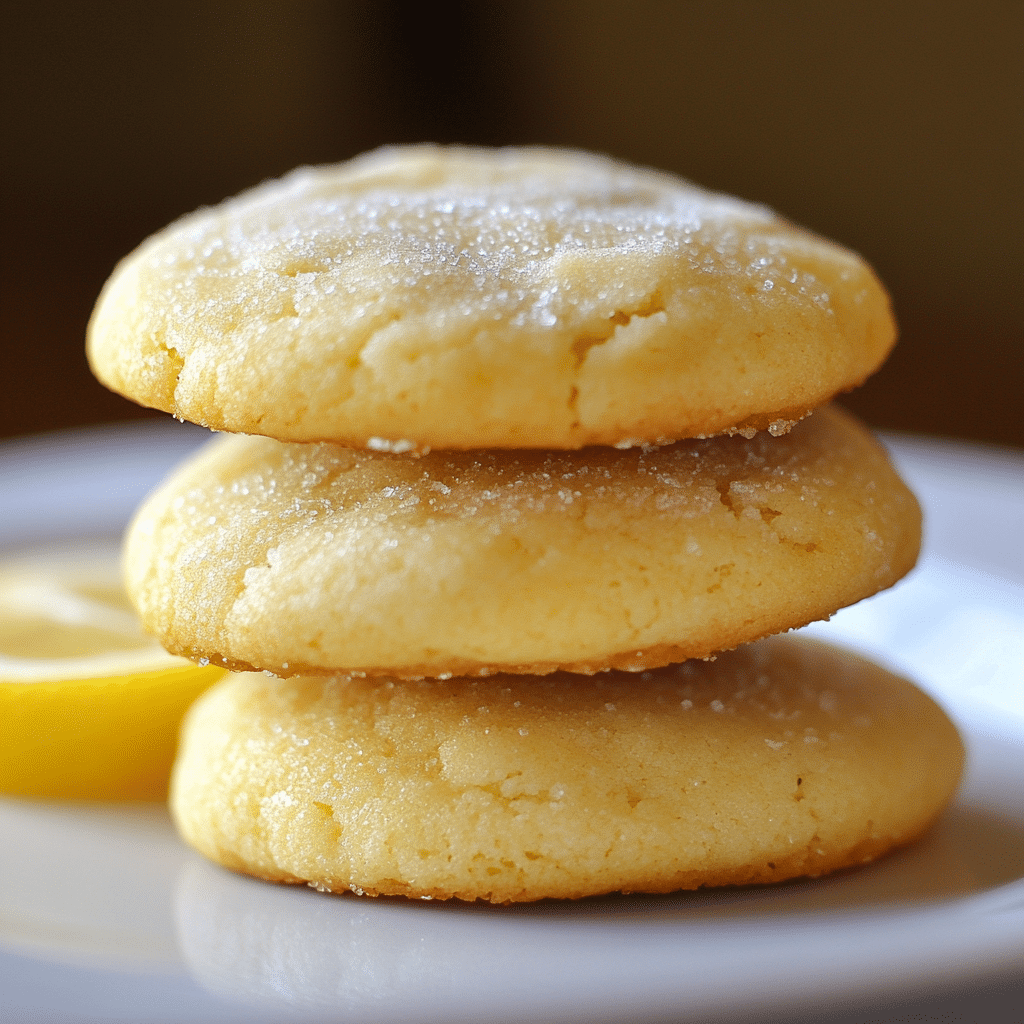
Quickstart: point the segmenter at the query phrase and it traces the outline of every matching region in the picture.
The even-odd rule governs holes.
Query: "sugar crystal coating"
[[[174,652],[234,667],[254,667],[286,674],[341,671],[433,676],[493,671],[599,670],[611,666],[635,669],[706,655],[825,616],[894,582],[914,565],[920,537],[920,509],[866,430],[836,408],[821,409],[782,437],[720,438],[646,449],[589,448],[579,451],[434,451],[424,457],[236,437],[221,438],[179,470],[142,507],[126,538],[127,587],[147,626]]]
[[[266,878],[307,882],[326,890],[503,901],[582,896],[618,890],[661,892],[701,886],[771,881],[862,863],[915,836],[934,818],[956,787],[964,755],[955,730],[935,703],[907,682],[847,653],[792,638],[772,638],[729,653],[712,663],[690,662],[645,673],[642,682],[621,672],[589,677],[562,675],[414,681],[232,676],[197,705],[187,723],[172,792],[172,810],[187,839],[221,864]]]
[[[668,439],[783,424],[862,381],[885,357],[896,335],[884,292],[862,259],[788,223],[764,208],[703,190],[672,176],[569,150],[414,147],[387,148],[335,167],[307,168],[176,222],[128,256],[105,287],[90,326],[89,357],[100,380],[136,400],[218,429],[264,434],[286,440],[332,440],[359,446],[400,442],[425,447],[565,447]]]

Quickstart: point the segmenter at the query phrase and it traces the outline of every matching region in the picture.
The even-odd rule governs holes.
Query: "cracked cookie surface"
[[[233,667],[266,669],[281,675],[340,671],[417,676],[505,672],[596,671],[610,667],[635,670],[713,653],[820,618],[892,584],[914,565],[920,541],[920,508],[867,430],[840,409],[826,406],[782,436],[724,437],[645,449],[590,448],[580,451],[435,451],[423,457],[235,436],[220,438],[170,477],[143,505],[125,539],[126,586],[146,625],[172,652]]]
[[[763,207],[705,191],[671,175],[565,150],[410,146],[380,150],[340,165],[301,170],[172,224],[125,258],[104,289],[90,324],[88,351],[93,370],[106,385],[133,399],[216,429],[381,448],[584,447],[768,429],[779,432],[837,393],[855,387],[881,364],[896,337],[887,297],[868,265],[850,251],[789,224]]]
[[[779,881],[866,862],[920,834],[956,789],[964,754],[954,727],[935,704],[911,684],[854,655],[795,637],[762,640],[708,662],[689,662],[645,673],[643,686],[629,674],[522,676],[420,681],[308,677],[280,680],[261,674],[229,676],[200,700],[187,718],[172,787],[171,808],[185,838],[203,853],[230,868],[277,881],[302,882],[333,891],[501,902],[588,896],[615,891],[663,892],[705,886]]]

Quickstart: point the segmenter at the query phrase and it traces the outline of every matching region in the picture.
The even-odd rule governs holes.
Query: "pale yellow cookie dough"
[[[888,299],[871,270],[856,254],[783,221],[765,208],[699,189],[677,177],[563,149],[386,148],[337,166],[307,168],[182,219],[145,242],[121,263],[103,291],[91,322],[88,349],[93,370],[104,383],[134,400],[214,428],[298,441],[327,440],[358,446],[572,448],[767,428],[779,431],[838,392],[855,387],[882,363],[896,337]]]
[[[868,431],[847,414],[827,406],[783,436],[725,437],[647,450],[432,452],[425,458],[237,436],[219,439],[171,476],[141,508],[125,539],[126,586],[146,625],[172,652],[233,667],[268,669],[280,675],[342,671],[426,675],[648,667],[708,654],[818,619],[894,583],[914,565],[920,539],[920,509]]]
[[[940,709],[913,685],[866,661],[814,642],[788,637],[761,641],[707,662],[692,661],[635,676],[617,672],[591,677],[566,674],[413,681],[310,677],[280,680],[259,673],[229,677],[198,702],[187,719],[172,785],[171,809],[187,842],[229,868],[272,880],[308,883],[334,891],[507,902],[628,891],[662,892],[704,886],[776,881],[866,862],[918,835],[942,809],[957,787],[964,755],[955,729]]]

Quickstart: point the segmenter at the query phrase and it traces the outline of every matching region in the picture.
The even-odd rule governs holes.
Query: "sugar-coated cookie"
[[[920,541],[920,508],[867,430],[841,410],[826,406],[782,436],[724,437],[643,450],[433,452],[423,457],[234,436],[218,439],[170,477],[143,505],[125,539],[126,586],[147,627],[173,652],[237,668],[264,668],[280,675],[345,671],[408,676],[648,667],[706,655],[826,616],[895,582],[913,566]]]
[[[503,902],[578,897],[616,891],[662,892],[704,886],[777,881],[866,862],[920,834],[956,789],[964,755],[955,729],[940,709],[913,685],[862,659],[810,641],[787,637],[761,641],[707,662],[693,661],[634,676],[621,673],[411,681],[308,677],[279,680],[260,673],[227,677],[195,705],[187,720],[172,784],[172,811],[186,840],[222,865],[264,878],[354,892]]]
[[[124,259],[106,286],[91,321],[88,348],[93,371],[108,386],[141,403],[211,427],[296,441],[325,440],[372,448],[582,447],[770,428],[777,433],[836,393],[856,386],[881,364],[896,337],[887,297],[871,270],[856,254],[783,221],[767,209],[698,188],[676,177],[583,153],[551,149],[486,149],[422,145],[382,149],[341,165],[305,169],[175,222]]]

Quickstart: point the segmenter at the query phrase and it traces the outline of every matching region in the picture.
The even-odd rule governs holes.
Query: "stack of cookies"
[[[386,148],[339,166],[302,170],[173,224],[127,257],[104,290],[90,326],[89,359],[103,383],[136,400],[227,433],[176,472],[141,508],[125,542],[126,583],[146,626],[173,652],[235,669],[192,709],[172,787],[172,810],[186,839],[221,864],[265,878],[362,893],[506,901],[783,880],[867,861],[921,833],[955,791],[963,756],[957,734],[940,709],[908,683],[863,660],[781,634],[891,585],[914,565],[921,535],[919,507],[866,429],[827,401],[877,369],[896,338],[885,292],[859,257],[753,206],[662,174],[571,151]]]

